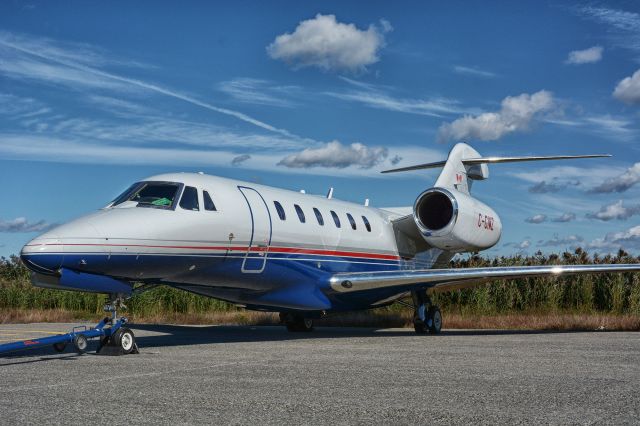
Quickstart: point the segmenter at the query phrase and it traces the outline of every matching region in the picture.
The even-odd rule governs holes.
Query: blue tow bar
[[[88,339],[101,338],[101,342],[98,349],[98,353],[106,352],[110,355],[128,353],[137,353],[137,348],[133,334],[129,329],[120,334],[117,342],[114,342],[112,338],[117,332],[128,320],[124,317],[117,319],[113,319],[106,317],[92,329],[85,326],[76,327],[69,333],[46,337],[15,342],[4,344],[0,344],[0,355],[18,351],[38,348],[53,345],[56,350],[61,352],[70,343],[74,345],[78,353],[84,353],[86,349]]]

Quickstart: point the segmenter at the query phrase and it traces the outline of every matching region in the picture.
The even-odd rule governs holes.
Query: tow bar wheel
[[[66,349],[67,344],[68,343],[64,342],[53,343],[53,347],[56,352],[61,353]]]
[[[88,345],[88,341],[86,337],[82,334],[78,334],[74,336],[73,341],[74,346],[78,354],[83,354],[86,352]]]

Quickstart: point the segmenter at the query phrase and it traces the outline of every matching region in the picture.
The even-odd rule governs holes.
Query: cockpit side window
[[[208,192],[203,190],[203,194],[204,208],[207,211],[215,211],[217,210]]]
[[[124,194],[115,201],[112,206],[128,201],[136,202],[138,207],[149,207],[171,209],[175,204],[181,184],[170,182],[141,182],[139,186],[134,189],[127,195]]]
[[[185,186],[181,199],[179,204],[182,209],[195,211],[199,211],[198,192],[196,188],[189,186]]]
[[[118,205],[128,200],[131,196],[140,186],[144,185],[144,183],[140,182],[138,182],[133,184],[129,187],[110,203],[111,208],[112,207]]]

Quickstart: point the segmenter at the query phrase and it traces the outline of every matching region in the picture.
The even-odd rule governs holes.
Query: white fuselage
[[[277,306],[279,302],[256,293],[309,285],[324,287],[324,282],[332,273],[408,269],[431,267],[443,250],[431,249],[426,257],[414,252],[409,256],[402,254],[398,247],[399,236],[391,221],[401,215],[389,211],[314,195],[202,174],[181,173],[154,176],[144,180],[150,182],[171,182],[197,190],[198,209],[184,209],[175,201],[172,208],[142,206],[133,201],[112,205],[45,233],[25,246],[22,253],[23,259],[43,272],[67,269],[85,273],[105,275],[129,282],[161,283],[251,306]],[[216,210],[205,210],[204,191],[209,194]],[[372,296],[365,303],[388,299],[390,294]],[[43,279],[41,285],[56,288],[49,280]],[[299,216],[296,205],[303,212],[304,222]],[[284,220],[275,204],[282,206]]]

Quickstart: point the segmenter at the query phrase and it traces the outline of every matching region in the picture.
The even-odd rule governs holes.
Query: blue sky
[[[134,181],[164,171],[198,171],[316,193],[335,187],[335,197],[360,202],[369,197],[373,206],[410,206],[419,193],[433,184],[437,171],[380,176],[379,170],[443,159],[453,144],[464,140],[486,155],[505,155],[611,153],[612,159],[492,166],[490,180],[475,184],[473,194],[496,209],[504,222],[503,239],[489,254],[556,252],[580,245],[593,252],[640,251],[640,151],[640,5],[636,2],[445,2],[327,2],[93,2],[47,2],[9,1],[0,3],[0,174],[4,201],[0,208],[0,255],[16,254],[24,243],[49,227],[99,208]]]

